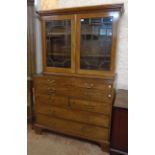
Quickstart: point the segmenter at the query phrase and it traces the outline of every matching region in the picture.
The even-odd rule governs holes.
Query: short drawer
[[[65,107],[68,107],[68,101],[69,103],[68,97],[64,96],[60,96],[56,95],[52,94],[54,95],[42,95],[38,94],[38,96],[37,94],[35,98],[36,104],[49,105],[47,104],[52,105],[53,105]]]
[[[96,89],[109,92],[110,93],[112,91],[113,87],[113,81],[100,79],[88,78],[72,78],[71,80],[73,81],[69,84],[71,85],[69,86],[78,87],[89,89]]]
[[[53,94],[53,93],[61,95],[68,95],[68,83],[70,83],[69,80],[68,80],[65,78],[55,76],[51,76],[51,77],[46,76],[44,77],[39,77],[35,78],[34,84],[36,93],[45,94]]]
[[[68,78],[64,76],[63,77],[61,76],[52,75],[48,76],[43,75],[45,76],[38,76],[34,77],[35,83],[36,84],[49,84],[55,82],[62,81],[62,79],[68,79]]]
[[[36,117],[36,123],[47,127],[57,131],[74,135],[78,135],[80,136],[90,138],[88,139],[101,140],[108,141],[109,139],[109,129],[101,127],[94,126],[78,123],[70,121],[64,120],[61,119],[38,114]]]
[[[49,76],[51,77],[47,76],[42,76],[44,77],[38,77],[34,78],[35,84],[35,86],[40,86],[38,87],[46,85],[47,86],[53,86],[62,87],[69,86],[67,85],[71,82],[70,81],[71,78],[64,77],[60,76]]]
[[[36,109],[35,107],[37,113],[44,114],[59,118],[75,121],[83,123],[85,123],[93,125],[101,126],[105,127],[109,127],[110,123],[110,117],[102,114],[95,114],[95,113],[93,114],[89,112],[82,111],[69,109],[70,108],[61,108],[53,106],[45,105],[36,105]]]
[[[80,110],[93,112],[100,113],[107,115],[110,115],[112,110],[112,103],[108,103],[104,102],[106,103],[96,102],[87,100],[75,99],[73,98],[69,100],[70,107],[73,109],[78,109]]]
[[[54,94],[61,95],[69,95],[68,92],[68,88],[64,86],[60,86],[52,85],[54,86],[44,85],[37,85],[35,88],[35,92],[38,94],[46,94],[50,95]]]
[[[78,88],[73,87],[69,89],[69,93],[71,97],[79,99],[89,100],[91,101],[106,102],[112,102],[113,98],[113,93],[111,93],[104,91],[94,89]]]

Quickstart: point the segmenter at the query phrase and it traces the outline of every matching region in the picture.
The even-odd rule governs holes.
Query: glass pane
[[[54,20],[52,21],[46,22],[46,51],[47,55],[46,63],[48,67],[55,67],[70,68],[71,66],[71,21],[69,20]]]
[[[81,19],[81,36],[80,63],[80,67],[81,69],[96,70],[102,71],[103,70],[107,71],[110,70],[111,53],[112,39],[112,17],[107,17],[109,18],[93,18]]]

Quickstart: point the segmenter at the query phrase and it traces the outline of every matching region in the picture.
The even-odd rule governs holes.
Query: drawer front
[[[37,85],[54,85],[52,84],[57,83],[61,85],[68,85],[68,80],[69,82],[71,78],[63,76],[57,76],[51,75],[53,76],[42,76],[38,77],[40,76],[34,78],[36,86]]]
[[[86,100],[74,99],[70,99],[69,102],[70,106],[72,109],[76,109],[86,111],[101,113],[106,115],[110,115],[112,110],[112,103],[107,103],[95,102]]]
[[[40,95],[36,95],[35,100],[36,100],[36,104],[43,105],[50,105],[48,104],[52,105],[66,107],[68,107],[68,101],[69,103],[68,97],[64,96],[60,96],[56,95],[52,94],[54,95],[42,95],[38,94]]]
[[[104,102],[112,102],[113,98],[113,82],[111,81],[99,79],[86,78],[82,78],[55,76],[45,76],[41,77],[35,78],[35,89],[36,93],[43,94],[54,95],[52,94],[60,95],[64,95],[79,98],[87,99],[95,101]]]
[[[103,115],[99,114],[93,114],[88,112],[82,111],[72,110],[68,108],[69,109],[63,108],[61,108],[53,106],[45,105],[47,106],[43,105],[36,105],[36,109],[35,107],[37,113],[44,114],[52,116],[59,118],[75,121],[83,123],[85,123],[93,125],[101,126],[105,127],[109,127],[110,123],[110,117],[108,116]]]
[[[70,83],[70,86],[75,87],[77,87],[89,89],[95,89],[109,92],[110,93],[112,91],[113,87],[113,82],[109,80],[98,79],[88,78],[74,78],[70,79],[73,81]]]
[[[53,94],[65,95],[69,95],[68,92],[68,85],[69,79],[68,79],[61,77],[53,76],[49,77],[45,76],[45,77],[36,78],[34,84],[35,82],[35,89],[36,93],[43,94],[50,94],[48,95]]]
[[[67,86],[81,88],[91,89],[95,89],[105,91],[109,93],[111,93],[113,89],[113,81],[111,80],[98,79],[90,78],[85,78],[71,77],[59,76],[55,76],[51,75],[53,76],[47,76],[39,77],[35,78],[35,85],[42,86],[44,85],[52,87],[54,86],[59,88],[62,87],[69,87]]]
[[[41,94],[54,95],[52,94],[60,95],[64,95],[68,96],[69,95],[68,90],[68,88],[64,86],[56,86],[56,84],[52,86],[48,85],[38,85],[35,87],[35,91],[37,94]]]
[[[112,102],[113,98],[113,93],[109,93],[105,91],[97,90],[93,89],[77,88],[73,88],[73,87],[69,89],[69,93],[71,97],[79,99],[89,100],[91,101],[106,102]]]
[[[37,115],[36,120],[37,123],[41,125],[43,125],[47,127],[58,131],[61,132],[61,131],[69,134],[73,134],[78,135],[84,137],[86,137],[90,139],[99,140],[103,140],[108,141],[109,139],[109,130],[107,128],[103,128],[95,126],[88,125],[84,124],[77,123],[65,120],[57,119],[59,118],[50,117],[42,115]]]

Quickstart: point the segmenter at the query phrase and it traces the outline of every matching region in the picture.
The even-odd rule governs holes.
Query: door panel
[[[115,35],[113,30],[116,25],[115,20],[116,22],[114,15],[116,14],[100,13],[96,13],[94,14],[81,14],[77,15],[77,36],[78,34],[77,45],[78,47],[76,52],[77,54],[77,60],[76,58],[77,64],[77,72],[83,74],[89,74],[102,75],[110,73],[112,73],[114,69],[114,47],[113,41]]]
[[[75,56],[74,52],[75,50],[74,43],[75,45],[74,36],[75,27],[74,20],[74,16],[72,15],[67,15],[65,16],[54,16],[46,17],[43,23],[44,45],[43,49],[44,53],[44,61],[43,59],[44,65],[44,71],[46,72],[50,71],[59,72],[73,72],[75,71],[74,66],[75,66],[74,61]]]

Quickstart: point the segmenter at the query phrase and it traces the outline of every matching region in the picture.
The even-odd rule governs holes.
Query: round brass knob
[[[111,94],[108,94],[108,97],[111,98]]]
[[[108,88],[111,88],[113,86],[109,85],[108,84]]]

